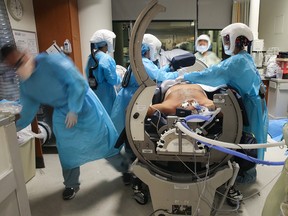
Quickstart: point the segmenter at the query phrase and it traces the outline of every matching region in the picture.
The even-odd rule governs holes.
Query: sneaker
[[[122,175],[122,180],[125,186],[126,185],[130,185],[131,184],[132,174],[128,172],[124,173]]]
[[[142,181],[138,178],[135,176],[133,176],[132,179],[132,188],[134,191],[134,193],[138,192],[142,190]]]
[[[230,206],[235,207],[239,204],[240,204],[243,199],[243,194],[238,190],[237,190],[233,187],[231,187],[228,192],[227,199],[226,197],[227,202]]]
[[[79,188],[75,189],[74,188],[66,187],[64,191],[63,192],[62,197],[63,195],[63,200],[70,200],[74,198],[76,194],[79,190]]]

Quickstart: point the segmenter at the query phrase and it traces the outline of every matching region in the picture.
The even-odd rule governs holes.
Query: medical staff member
[[[154,80],[158,83],[168,79],[174,79],[178,77],[178,72],[168,72],[172,69],[167,65],[161,68],[155,65],[159,57],[159,53],[161,49],[162,44],[158,38],[153,35],[149,34],[144,34],[141,50],[142,58],[143,65],[150,78]],[[129,78],[122,81],[126,82],[118,94],[113,105],[113,107],[111,115],[111,119],[114,124],[116,129],[120,135],[125,127],[126,110],[129,103],[139,86],[131,69],[132,68],[128,68]],[[123,180],[125,185],[129,183],[129,177],[128,172],[129,166],[134,157],[134,155],[129,147],[125,147],[126,154],[125,152],[121,160],[120,154],[118,159],[120,165],[122,163]],[[110,163],[115,164],[115,161],[114,163],[110,161]]]
[[[142,61],[145,69],[151,79],[157,81],[155,82],[160,83],[165,80],[171,79],[175,79],[179,76],[178,72],[170,72],[170,66],[166,65],[161,68],[157,67],[154,63],[159,59],[159,51],[160,53],[162,43],[158,38],[151,34],[144,34],[141,50],[142,57]],[[121,133],[125,126],[125,115],[126,109],[131,99],[139,86],[132,71],[130,71],[131,75],[129,82],[119,92],[113,105],[112,113],[111,118],[118,132]]]
[[[120,84],[121,80],[119,76],[116,71],[116,65],[115,60],[107,53],[114,53],[114,48],[116,35],[111,31],[105,29],[101,29],[94,33],[90,40],[91,49],[91,53],[88,58],[88,60],[85,71],[86,71],[86,76],[88,79],[90,86],[98,97],[101,102],[110,116],[113,104],[116,97],[116,93],[115,86]],[[94,79],[92,83],[96,85],[91,85],[91,80]]]
[[[213,52],[208,50],[211,45],[211,43],[210,39],[208,35],[203,34],[199,36],[196,41],[196,50],[195,57],[203,62],[209,67],[213,65],[218,64],[221,60],[221,59],[217,57],[217,55]]]
[[[234,23],[224,28],[221,32],[222,40],[225,52],[228,55],[232,56],[218,64],[199,72],[188,73],[184,75],[184,80],[189,81],[192,83],[204,84],[212,86],[219,86],[225,84],[237,90],[237,91],[242,97],[246,111],[249,123],[250,124],[243,127],[244,131],[252,133],[255,137],[258,143],[266,143],[267,139],[267,131],[268,125],[266,101],[263,98],[263,84],[254,62],[250,54],[246,52],[244,48],[249,45],[250,45],[253,39],[253,34],[250,28],[246,25],[242,23]],[[263,159],[265,150],[261,149],[258,152],[258,158]]]
[[[162,45],[161,41],[158,38],[151,34],[144,34],[142,44],[141,51],[142,57],[142,61],[145,69],[151,79],[158,83],[160,83],[165,80],[170,79],[175,79],[179,76],[178,72],[175,72],[171,71],[170,65],[168,64],[164,66],[160,67],[159,63],[161,47]]]
[[[20,115],[20,119],[16,122],[17,130],[19,130],[31,123],[39,108],[40,104],[45,104],[54,108],[53,117],[53,130],[56,138],[56,142],[63,173],[65,189],[63,193],[63,199],[68,200],[73,198],[79,189],[80,166],[88,162],[98,159],[109,157],[118,153],[114,146],[118,136],[117,132],[111,120],[98,98],[89,87],[86,81],[77,69],[71,60],[63,54],[53,54],[49,55],[45,53],[40,54],[35,57],[30,56],[26,53],[18,51],[15,45],[8,44],[1,47],[1,52],[2,60],[9,66],[15,68],[20,78],[20,101],[23,106]]]

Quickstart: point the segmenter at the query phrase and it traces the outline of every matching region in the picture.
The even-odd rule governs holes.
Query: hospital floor
[[[81,188],[74,199],[67,201],[62,200],[63,182],[61,170],[58,155],[49,153],[51,154],[44,154],[45,164],[45,168],[36,170],[36,175],[26,184],[28,193],[32,216],[150,216],[153,210],[151,198],[146,205],[139,205],[133,198],[133,192],[130,186],[126,186],[122,183],[121,174],[117,172],[108,164],[106,160],[101,160],[89,163],[81,167]],[[218,216],[226,215],[251,216],[260,216],[262,212],[258,209],[262,209],[267,195],[271,189],[280,173],[282,168],[278,167],[261,166],[257,165],[257,172],[258,174],[256,183],[251,185],[239,185],[238,187],[244,195],[244,201],[238,211],[232,212],[233,208],[225,204],[223,208],[226,212],[218,212]],[[277,148],[271,148],[266,152],[265,159],[273,161],[285,160],[284,150]]]

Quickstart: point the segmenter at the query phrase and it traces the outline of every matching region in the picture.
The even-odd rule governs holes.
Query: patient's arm
[[[171,100],[166,100],[161,103],[156,104],[152,105],[148,108],[147,116],[149,117],[153,115],[153,113],[157,110],[164,114],[171,115],[175,114],[176,110],[176,108],[180,106],[180,104],[179,103],[175,103],[175,101]]]

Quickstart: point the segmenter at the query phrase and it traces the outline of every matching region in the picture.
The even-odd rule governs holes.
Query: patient
[[[169,88],[165,94],[165,96],[163,102],[151,105],[148,110],[147,115],[148,117],[152,116],[155,111],[157,110],[167,115],[174,115],[176,112],[176,108],[180,107],[188,110],[195,111],[195,110],[199,105],[205,107],[206,107],[210,110],[214,110],[215,106],[212,100],[208,99],[208,98],[205,92],[200,85],[194,84],[180,83],[182,84],[174,85]]]

